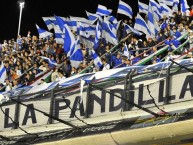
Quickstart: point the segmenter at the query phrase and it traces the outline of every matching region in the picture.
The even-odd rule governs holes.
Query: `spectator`
[[[101,61],[102,61],[103,67],[102,71],[109,70],[110,69],[110,65],[107,63],[106,59],[103,58]]]

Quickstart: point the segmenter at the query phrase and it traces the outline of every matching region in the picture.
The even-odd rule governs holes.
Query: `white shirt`
[[[102,71],[109,70],[110,69],[110,65],[107,63],[106,63],[103,68]]]

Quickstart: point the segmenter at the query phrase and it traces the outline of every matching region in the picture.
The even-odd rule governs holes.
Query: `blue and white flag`
[[[67,24],[64,25],[64,31],[63,29],[64,33],[64,43],[63,47],[64,51],[67,55],[68,57],[71,56],[74,50],[75,44],[75,40],[74,36],[71,31]]]
[[[74,47],[73,51],[74,50],[71,56],[70,55],[70,60],[72,67],[78,68],[81,62],[83,62],[84,57],[81,49],[80,48],[80,41],[78,38],[75,43]]]
[[[103,38],[108,42],[114,45],[117,45],[118,44],[118,40],[116,34],[116,30],[112,24],[105,18],[107,17],[104,17],[104,21],[100,23],[103,23],[101,24],[102,28],[102,36],[101,37]]]
[[[157,1],[151,0],[150,1],[150,5],[153,13],[152,13],[155,20],[158,21],[162,18],[161,8],[159,4],[160,3],[155,2]]]
[[[138,14],[137,13],[137,17],[135,19],[135,23],[134,28],[140,31],[141,31],[146,34],[146,38],[151,37],[151,33],[147,24],[143,18]]]
[[[91,36],[94,36],[95,34],[95,32],[96,26],[81,22],[78,22],[77,33],[77,34],[85,37],[88,38]]]
[[[132,19],[133,14],[132,9],[129,5],[124,2],[120,0],[119,2],[118,9],[117,13],[119,13],[127,16]]]
[[[155,12],[153,12],[151,4],[152,4],[151,1],[153,0],[151,0],[148,7],[148,20],[147,24],[149,28],[152,35],[155,36],[156,36],[160,29],[158,25],[156,19],[155,21],[153,13]]]
[[[57,65],[56,61],[44,56],[40,56],[42,59],[47,60],[50,65],[52,65],[57,66],[58,64]]]
[[[189,11],[189,7],[190,8],[187,2],[187,0],[180,0],[181,3],[180,6],[182,14],[184,13],[188,13],[186,12]]]
[[[94,49],[97,49],[99,45],[98,43],[101,37],[102,32],[101,31],[100,24],[99,26],[99,22],[98,20],[96,27],[95,33],[97,34],[95,36]]]
[[[168,6],[173,6],[174,0],[158,0],[159,3],[163,3]]]
[[[87,16],[89,20],[94,21],[95,21],[100,18],[102,17],[97,14],[91,13],[86,11]]]
[[[54,24],[55,26],[54,22],[56,21],[55,18],[56,17],[42,17],[42,18],[44,21],[49,31],[54,28]]]
[[[131,33],[131,32],[139,36],[141,36],[143,34],[137,30],[138,29],[133,28],[125,23],[123,23],[124,27],[125,31],[126,29],[127,34]]]
[[[70,16],[70,20],[72,21],[81,22],[89,24],[92,24],[90,25],[95,24],[93,23],[97,20],[89,20],[83,17],[78,17]]]
[[[86,48],[93,48],[94,46],[95,41],[94,43],[95,39],[93,36],[91,36],[87,38],[83,36],[81,36],[79,35],[80,42],[84,44]]]
[[[173,17],[173,10],[165,4],[161,2],[160,4],[161,10],[162,15],[164,16],[165,14],[166,17],[171,16],[169,17]]]
[[[103,65],[100,58],[99,57],[93,49],[92,50],[92,55],[94,62],[95,67],[98,69]]]
[[[149,14],[148,13],[148,5],[143,3],[139,1],[138,2],[139,13]]]
[[[97,9],[96,14],[98,14],[100,16],[107,16],[111,15],[112,11],[111,9],[107,9],[107,7],[99,4]]]
[[[62,33],[64,26],[64,24],[66,24],[65,20],[61,17],[59,16],[55,16],[55,17],[57,24],[59,27]]]
[[[63,33],[58,25],[54,25],[55,39],[56,43],[59,44],[64,44],[64,33]]]
[[[124,54],[123,52],[124,56],[126,56],[129,60],[130,58],[130,52],[128,50],[127,44],[125,42],[124,47]]]
[[[6,74],[6,69],[3,62],[1,62],[0,73],[0,83],[4,83],[5,80],[7,75]]]
[[[172,9],[174,12],[178,12],[178,10],[179,0],[174,0],[173,6]]]
[[[40,38],[48,38],[54,35],[53,34],[53,33],[47,31],[41,28],[40,29],[38,25],[36,25],[37,31],[38,29],[39,37]]]

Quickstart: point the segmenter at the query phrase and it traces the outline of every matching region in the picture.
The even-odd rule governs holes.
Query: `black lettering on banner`
[[[115,96],[114,95],[115,92],[120,94],[120,97],[124,97],[123,92],[123,90],[121,89],[117,89],[115,90],[110,90],[111,93],[110,94],[109,103],[110,101],[109,108],[109,112],[117,111],[123,107],[124,105],[124,100],[122,99],[120,99]],[[119,104],[115,106],[115,100],[120,100],[120,103]]]
[[[188,75],[185,80],[183,84],[182,89],[180,94],[179,99],[183,99],[185,96],[186,91],[190,91],[192,98],[193,96],[193,75]],[[189,88],[187,88],[188,86],[189,83]]]
[[[138,101],[138,105],[142,105],[140,106],[144,105],[153,104],[153,99],[147,100],[143,100],[144,95],[143,97],[144,84],[140,84],[139,87]],[[146,97],[147,97],[147,96],[146,95]],[[149,97],[150,97],[150,96],[149,95]]]
[[[96,95],[91,93],[90,95],[89,102],[90,100],[88,108],[89,114],[93,114],[94,110],[94,106],[96,101],[101,107],[101,113],[104,112],[105,112],[106,97],[106,93],[103,89],[103,91],[101,91],[101,97],[97,96]],[[99,95],[98,93],[97,95]],[[96,111],[96,108],[95,109]]]
[[[84,110],[83,101],[80,103],[79,103],[81,98],[80,98],[78,95],[75,99],[72,109],[70,116],[70,118],[74,118],[75,116],[76,111],[78,110],[78,106],[79,106],[80,116],[84,116]]]
[[[4,128],[9,128],[14,126],[14,123],[13,122],[9,123],[9,117],[7,116],[11,116],[9,114],[10,108],[5,108],[5,112],[4,121]]]
[[[35,113],[34,106],[33,104],[29,104],[26,106],[30,106],[26,108],[26,110],[22,124],[22,125],[26,125],[29,118],[31,118],[33,124],[37,123],[36,117]]]
[[[55,102],[55,117],[59,118],[59,111],[62,110],[63,110],[68,108],[68,104],[69,106],[71,102],[69,101],[71,100],[65,99],[66,100],[62,99],[56,99]],[[62,106],[60,106],[60,102],[61,103],[64,102],[65,102],[66,105]]]

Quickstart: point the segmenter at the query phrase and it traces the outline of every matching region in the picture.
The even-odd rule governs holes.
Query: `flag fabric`
[[[173,6],[172,9],[174,12],[178,12],[178,10],[179,0],[174,0]]]
[[[130,52],[128,50],[127,44],[125,42],[124,47],[124,53],[123,53],[129,60],[130,58]]]
[[[158,0],[159,3],[163,3],[168,6],[173,6],[174,0]]]
[[[67,55],[68,57],[71,56],[74,50],[75,44],[75,40],[74,36],[71,31],[67,24],[64,25],[64,31],[63,29],[64,33],[64,43],[63,47],[64,51]]]
[[[107,7],[99,4],[97,9],[96,14],[100,16],[107,16],[111,15],[112,11],[111,9],[107,9]]]
[[[151,4],[152,4],[150,1],[148,8],[148,19],[147,24],[149,28],[152,35],[155,36],[156,36],[158,32],[160,29],[155,19],[154,18],[152,7]]]
[[[153,16],[156,21],[159,21],[162,17],[161,11],[161,7],[160,7],[159,3],[155,2],[157,1],[151,0],[149,1],[151,2],[149,2],[151,7]]]
[[[58,26],[59,26],[60,30],[63,31],[64,26],[65,22],[64,19],[63,19],[59,16],[55,16],[56,21]]]
[[[118,9],[117,13],[118,13],[128,16],[130,18],[132,18],[133,14],[132,9],[129,5],[124,2],[120,0],[119,2]]]
[[[139,1],[138,2],[139,13],[149,14],[148,13],[148,5],[143,3]]]
[[[40,56],[41,58],[48,61],[50,65],[52,65],[57,66],[58,64],[57,65],[56,61],[44,56]]]
[[[162,15],[164,15],[168,17],[168,16],[173,17],[172,13],[173,15],[173,10],[165,4],[161,2],[160,4],[161,10]]]
[[[83,36],[80,36],[79,34],[79,38],[80,42],[84,44],[86,48],[93,48],[94,47],[94,43],[95,39],[93,36],[91,36],[87,38]]]
[[[82,22],[84,23],[91,24],[95,24],[93,23],[97,20],[89,20],[83,17],[78,17],[70,16],[70,21]]]
[[[6,69],[3,62],[1,62],[0,73],[0,83],[4,83],[5,80],[7,75],[6,74]]]
[[[74,50],[72,53],[71,57],[70,55],[70,60],[72,67],[78,68],[81,62],[83,61],[84,57],[81,49],[80,48],[80,41],[78,38],[75,43],[74,47],[73,51]]]
[[[54,25],[55,39],[56,43],[60,44],[64,44],[64,35],[59,26],[58,25]]]
[[[138,14],[137,13],[137,18],[136,16],[135,21],[134,28],[140,31],[141,31],[146,34],[146,38],[151,37],[151,33],[147,24],[143,18]]]
[[[94,50],[92,48],[92,55],[94,62],[95,67],[98,69],[101,69],[99,68],[103,65],[101,61],[101,60]]]
[[[54,29],[54,21],[56,21],[54,17],[42,17],[42,18],[46,25],[49,31],[52,29]]]
[[[97,14],[94,14],[86,11],[87,16],[89,20],[94,21],[95,21],[99,18],[101,17]]]
[[[101,37],[103,38],[108,42],[114,45],[117,45],[118,44],[118,40],[116,36],[116,30],[112,24],[104,17],[104,21],[102,22],[101,23],[102,28],[100,29],[102,29],[102,33]]]
[[[37,31],[38,29],[39,37],[40,38],[48,38],[54,35],[53,34],[53,33],[47,31],[41,28],[40,29],[38,25],[36,25]]]
[[[91,36],[94,36],[95,34],[95,32],[96,26],[88,24],[82,22],[78,22],[77,33],[77,34],[85,37],[88,38]]]
[[[98,43],[100,38],[101,38],[101,29],[99,23],[99,21],[98,21],[96,26],[95,35],[96,33],[95,38],[94,45],[94,49],[97,49],[99,45]]]
[[[187,13],[188,12],[190,7],[189,6],[187,2],[187,0],[180,0],[181,4],[180,3],[181,12],[183,13]]]
[[[143,34],[137,30],[138,29],[133,28],[127,24],[125,23],[123,23],[124,27],[125,31],[126,29],[127,34],[131,33],[131,32],[139,36],[141,36]]]

